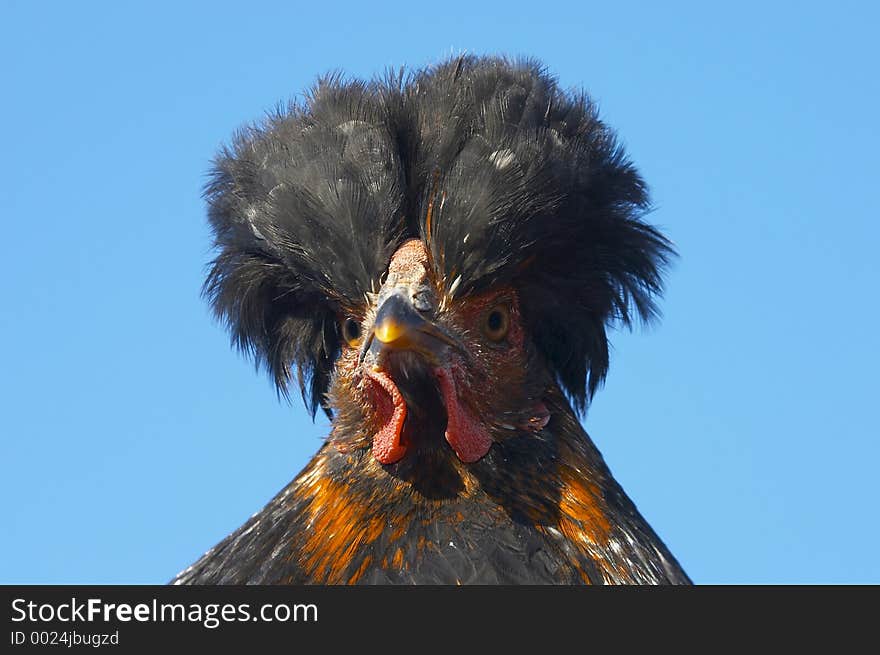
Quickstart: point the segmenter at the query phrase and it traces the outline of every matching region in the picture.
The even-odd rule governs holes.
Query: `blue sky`
[[[0,165],[0,348],[0,507],[5,528],[0,545],[0,583],[163,583],[255,512],[302,468],[328,429],[324,419],[313,424],[300,404],[279,402],[267,378],[233,350],[198,294],[211,248],[200,192],[211,157],[238,127],[306,89],[319,74],[336,69],[367,78],[391,66],[420,66],[462,51],[536,56],[568,87],[583,87],[593,96],[649,182],[656,207],[650,218],[675,241],[681,256],[669,275],[662,322],[653,328],[614,334],[611,372],[584,422],[618,479],[694,580],[703,583],[880,583],[877,396],[879,233],[875,198],[880,148],[875,4],[744,3],[522,3],[304,3],[48,3],[5,2],[0,22],[0,122],[4,127]]]

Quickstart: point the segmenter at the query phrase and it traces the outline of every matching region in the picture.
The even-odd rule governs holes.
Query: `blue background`
[[[311,423],[301,405],[279,402],[266,377],[233,350],[199,295],[211,248],[200,194],[210,159],[234,129],[306,89],[319,74],[335,69],[366,78],[399,65],[421,66],[463,51],[537,56],[568,87],[586,87],[650,183],[656,208],[650,218],[672,237],[682,255],[669,275],[663,321],[651,329],[614,333],[612,370],[585,423],[619,480],[695,581],[702,583],[880,582],[877,464],[880,448],[876,406],[878,359],[878,142],[877,5],[742,2],[721,9],[702,3],[386,3],[143,3],[5,2],[0,11],[0,144],[0,348],[0,468],[0,583],[162,583],[253,514],[301,469],[327,431],[326,419]]]

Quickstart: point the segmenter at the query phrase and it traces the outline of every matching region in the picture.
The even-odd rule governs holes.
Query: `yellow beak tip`
[[[383,343],[390,343],[395,341],[400,338],[404,331],[403,326],[391,320],[387,320],[375,328],[374,333],[376,339]]]

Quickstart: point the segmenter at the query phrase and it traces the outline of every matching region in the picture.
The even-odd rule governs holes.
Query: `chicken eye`
[[[497,306],[490,311],[486,317],[484,331],[487,337],[493,341],[498,342],[505,338],[509,329],[509,310],[504,306]]]
[[[354,318],[348,317],[342,321],[342,336],[351,348],[357,346],[361,336],[361,331],[360,324]]]

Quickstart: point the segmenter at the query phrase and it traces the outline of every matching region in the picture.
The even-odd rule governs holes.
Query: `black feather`
[[[662,271],[673,252],[667,239],[641,219],[649,207],[647,187],[607,127],[598,119],[596,108],[584,94],[564,93],[536,62],[469,58],[446,63],[419,78],[425,87],[435,78],[442,93],[418,95],[424,143],[435,143],[431,165],[439,183],[427,192],[425,234],[443,278],[461,294],[509,282],[518,288],[532,336],[576,408],[582,411],[608,370],[607,322],[617,319],[628,326],[636,316],[649,320],[656,313],[653,297],[662,291]]]
[[[672,253],[668,240],[641,219],[650,206],[646,186],[585,94],[567,93],[536,62],[462,56],[443,64],[407,74],[402,72],[368,83],[332,76],[321,79],[305,100],[240,133],[231,148],[218,157],[206,195],[218,253],[204,289],[216,312],[229,326],[234,342],[268,368],[283,394],[295,370],[305,401],[313,412],[321,404],[340,345],[339,315],[363,312],[364,294],[375,289],[396,246],[409,236],[427,240],[438,278],[457,296],[508,283],[519,289],[523,313],[535,344],[577,409],[582,411],[608,369],[607,323],[652,317],[655,296],[662,291],[662,272]]]
[[[268,368],[280,391],[285,394],[294,369],[305,401],[313,413],[322,402],[334,361],[339,351],[338,315],[358,311],[366,293],[374,289],[401,235],[402,173],[375,91],[358,82],[343,83],[336,77],[320,81],[303,106],[293,105],[259,125],[239,133],[231,150],[224,150],[217,159],[206,193],[218,253],[203,290],[219,316],[228,324],[235,344]]]

